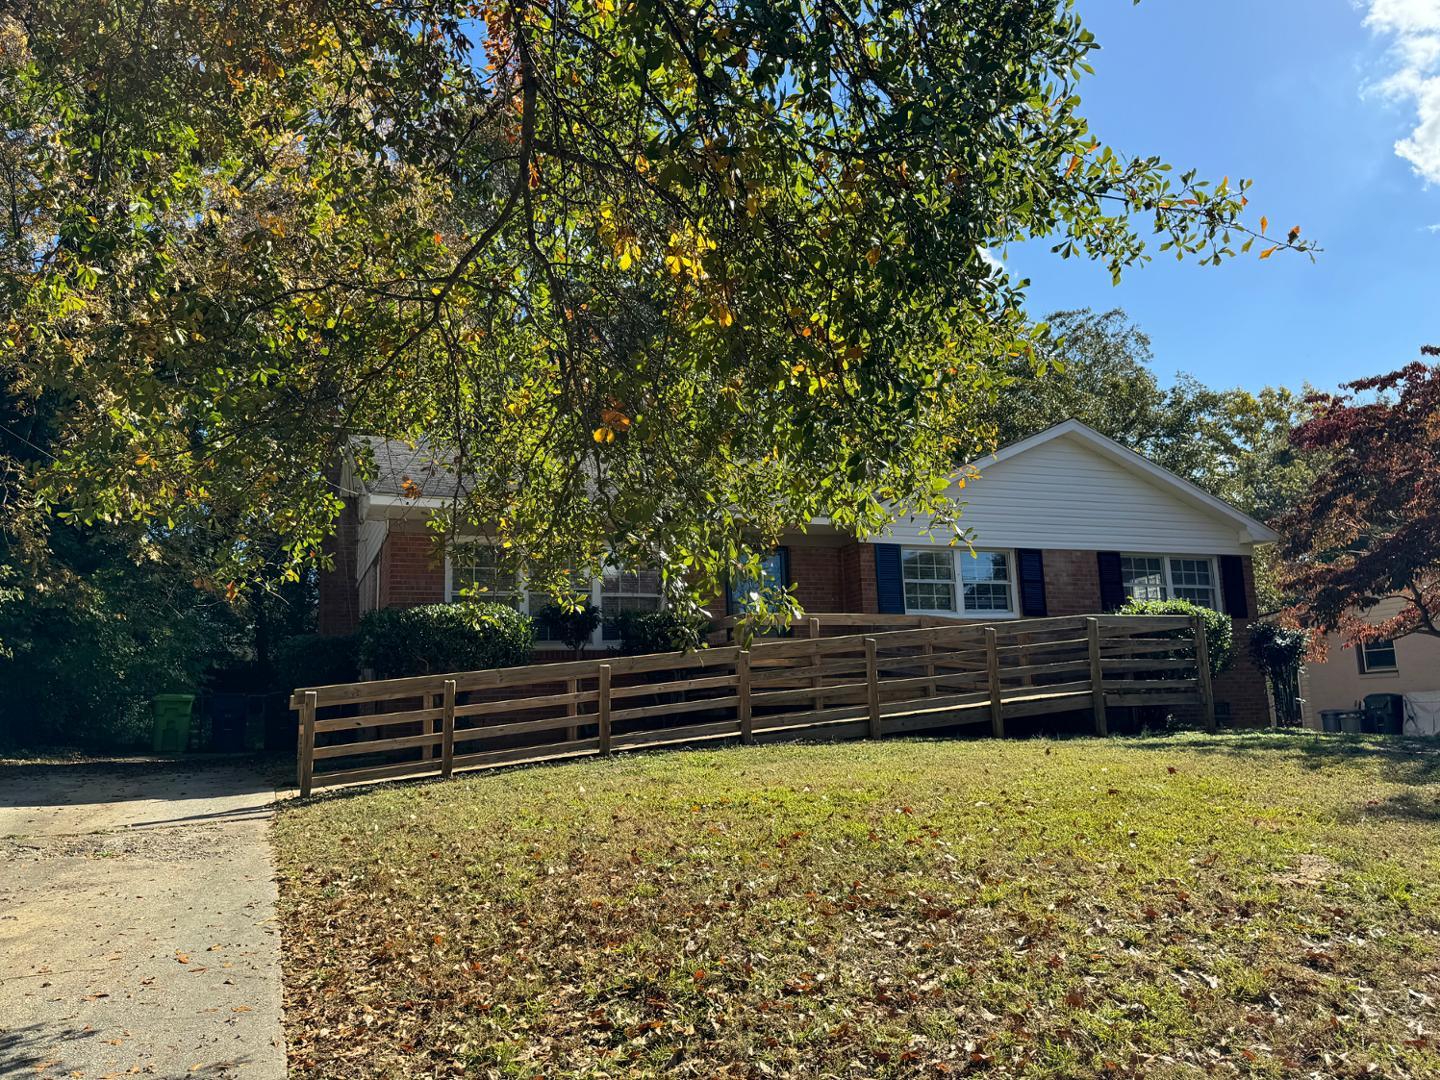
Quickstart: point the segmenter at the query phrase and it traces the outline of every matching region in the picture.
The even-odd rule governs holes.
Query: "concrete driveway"
[[[277,790],[260,769],[230,764],[127,760],[65,764],[0,763],[0,1077],[239,1077],[266,1080],[285,1077],[278,931],[274,919],[276,889],[265,827]]]

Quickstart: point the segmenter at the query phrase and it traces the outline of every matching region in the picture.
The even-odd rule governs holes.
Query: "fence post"
[[[1197,670],[1205,728],[1208,733],[1216,733],[1218,729],[1212,678],[1208,654],[1208,645],[1203,618],[1197,615],[1193,621],[1193,628]]]
[[[441,758],[442,762],[441,769],[442,777],[447,778],[451,777],[453,770],[455,731],[455,713],[457,690],[457,681],[452,679],[444,681]]]
[[[607,757],[611,752],[611,665],[603,664],[598,667],[598,732],[599,754]]]
[[[992,736],[999,738],[1004,736],[1003,698],[1001,683],[997,636],[996,627],[986,626],[985,632],[987,667],[987,676],[991,700]]]
[[[809,637],[814,643],[810,652],[811,665],[818,668],[821,663],[821,652],[819,642],[821,634],[821,626],[819,618],[811,617],[808,621]],[[823,677],[818,673],[811,676],[811,686],[818,691],[823,685]],[[812,699],[812,710],[819,711],[823,706],[823,696],[817,693]]]
[[[1100,627],[1098,618],[1086,618],[1093,715],[1096,734],[1105,737],[1108,733],[1108,719],[1107,719],[1100,645]]]
[[[930,681],[925,685],[925,696],[932,697],[937,696],[936,675],[936,665],[932,662],[926,664],[924,668],[926,676]],[[928,657],[934,654],[934,645],[928,641],[923,646],[923,655]]]
[[[578,717],[578,703],[573,700],[566,704],[566,717]],[[567,727],[566,732],[567,741],[576,741],[578,737],[578,723]],[[567,692],[573,695],[578,693],[579,679],[571,678],[566,681]]]
[[[439,694],[422,694],[423,707],[434,709],[443,708],[443,696]],[[440,733],[444,720],[431,720],[422,723],[422,733],[431,734]],[[422,754],[422,758],[432,760],[442,756],[441,748],[432,743],[425,748]]]
[[[301,798],[311,795],[313,777],[316,711],[318,703],[318,694],[314,691],[307,691],[304,696],[301,712],[301,722],[299,731],[298,782]]]
[[[882,736],[879,697],[877,643],[873,637],[866,637],[864,641],[867,693],[869,737],[877,739]]]
[[[754,744],[754,740],[751,700],[751,656],[749,650],[741,650],[738,655],[736,663],[737,691],[737,714],[741,739],[743,744]]]

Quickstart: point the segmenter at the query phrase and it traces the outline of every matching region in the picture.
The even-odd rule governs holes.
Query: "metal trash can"
[[[195,697],[191,694],[160,694],[152,699],[153,716],[152,747],[155,753],[184,753],[188,748],[191,731],[191,721]]]
[[[1349,734],[1362,734],[1365,714],[1362,710],[1342,710],[1339,715],[1339,719],[1342,732]]]
[[[1326,733],[1338,733],[1341,729],[1341,717],[1343,710],[1328,709],[1320,711],[1321,730]]]

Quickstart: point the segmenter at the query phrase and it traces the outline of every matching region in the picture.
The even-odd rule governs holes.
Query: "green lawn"
[[[1098,741],[895,741],[652,754],[337,795],[285,810],[273,825],[281,865],[288,1033],[295,1076],[919,1076],[1440,1076],[1440,751],[1433,745],[1296,736],[1232,736]]]

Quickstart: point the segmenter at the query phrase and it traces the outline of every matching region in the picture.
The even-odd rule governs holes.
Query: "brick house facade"
[[[922,525],[901,519],[890,536],[858,541],[819,526],[785,537],[783,565],[797,599],[809,613],[935,613],[939,603],[954,617],[980,620],[1089,614],[1112,610],[1128,596],[1185,595],[1226,611],[1234,620],[1236,662],[1214,682],[1218,711],[1235,727],[1269,724],[1271,709],[1265,680],[1248,656],[1248,632],[1256,610],[1252,554],[1254,545],[1275,539],[1267,528],[1085,427],[1072,422],[1001,451],[966,488],[965,514],[979,557],[929,536]],[[448,560],[424,525],[424,500],[397,493],[413,492],[417,468],[412,456],[403,474],[392,467],[347,507],[335,540],[335,569],[322,576],[320,616],[322,633],[350,633],[370,608],[445,602],[456,593]],[[560,658],[561,652],[541,646],[537,660]],[[724,600],[716,598],[716,615],[724,615]]]

